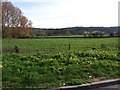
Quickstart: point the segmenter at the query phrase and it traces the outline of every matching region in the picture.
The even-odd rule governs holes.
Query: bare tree
[[[29,34],[28,30],[29,32],[29,27],[32,27],[32,23],[26,18],[28,17],[23,16],[23,14],[21,10],[13,5],[11,2],[2,2],[2,23],[3,37],[19,37]],[[24,35],[20,35],[23,34],[24,33]]]
[[[21,34],[19,34],[23,37],[28,37],[31,33],[32,22],[27,19],[27,17],[23,16],[21,16],[20,21]]]

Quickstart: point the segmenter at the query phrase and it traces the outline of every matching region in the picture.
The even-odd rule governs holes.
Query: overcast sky
[[[14,5],[15,6],[20,8],[23,12],[26,17],[33,22],[33,27],[44,28],[61,28],[66,27],[83,26],[83,27],[90,26],[106,26],[104,27],[113,26],[118,26],[118,1],[120,0],[30,0],[20,0],[20,2],[17,1],[19,0],[11,0],[11,1]]]

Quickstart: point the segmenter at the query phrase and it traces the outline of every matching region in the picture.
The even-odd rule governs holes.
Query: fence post
[[[16,45],[14,48],[16,53],[18,54],[19,53],[19,49]]]

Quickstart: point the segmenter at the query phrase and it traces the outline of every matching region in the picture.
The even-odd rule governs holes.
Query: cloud
[[[114,1],[116,0],[34,0],[34,2],[31,1],[27,2],[27,0],[26,1],[27,5],[26,6],[24,0],[22,6],[20,6],[25,15],[31,20],[32,20],[34,28],[35,27],[43,27],[47,28],[52,27],[54,28],[59,27],[63,27],[80,26],[117,26],[118,18],[118,8],[117,3],[118,5],[118,0]],[[18,4],[20,4],[19,2]]]

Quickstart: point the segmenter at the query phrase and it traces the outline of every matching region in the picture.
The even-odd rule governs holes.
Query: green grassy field
[[[43,39],[3,39],[3,54],[6,53],[14,53],[14,47],[17,46],[20,50],[20,54],[33,54],[39,52],[48,53],[61,52],[65,52],[69,50],[69,43],[70,45],[70,50],[73,51],[78,51],[88,48],[92,48],[101,49],[102,45],[104,45],[106,49],[110,49],[114,50],[118,49],[118,38],[62,38],[54,39],[47,38]]]
[[[94,82],[102,80],[117,78],[120,78],[120,73],[118,72],[118,68],[120,68],[119,63],[120,62],[118,50],[118,38],[56,38],[43,38],[39,39],[3,39],[3,68],[2,66],[3,72],[3,87],[17,87],[26,88],[24,87],[31,88],[39,88],[43,89],[48,88],[53,88],[70,85],[76,85],[90,82]],[[14,48],[16,45],[19,49],[19,53],[18,54],[16,53]]]

